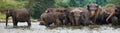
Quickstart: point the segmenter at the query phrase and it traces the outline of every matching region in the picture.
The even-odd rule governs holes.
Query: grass
[[[6,18],[5,14],[0,14],[0,19],[5,19]]]

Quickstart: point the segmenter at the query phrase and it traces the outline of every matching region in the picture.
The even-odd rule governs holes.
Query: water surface
[[[8,23],[8,25],[6,28],[5,23],[0,23],[0,33],[120,33],[120,29],[119,26],[114,26],[104,25],[100,25],[99,27],[99,25],[85,26],[63,26],[57,27],[53,26],[49,27],[46,27],[42,25],[39,25],[39,22],[32,22],[32,26],[31,27],[27,27],[27,23],[18,23],[18,27],[14,28],[12,23]]]

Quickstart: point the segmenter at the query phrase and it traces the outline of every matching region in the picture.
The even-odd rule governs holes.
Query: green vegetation
[[[6,16],[5,14],[0,14],[0,20],[5,20]],[[10,16],[9,19],[12,19]]]
[[[5,19],[5,14],[0,14],[0,19]]]
[[[86,6],[87,5],[91,3],[96,3],[102,6],[103,7],[107,7],[111,6],[115,4],[115,5],[118,4],[119,5],[120,4],[120,0],[0,0],[0,10],[2,10],[3,14],[0,15],[0,19],[5,18],[5,13],[7,9],[14,8],[21,8],[25,7],[25,8],[29,9],[32,17],[30,18],[36,19],[40,18],[39,17],[46,9],[51,7],[52,8],[61,8],[74,7],[81,7],[85,8]]]
[[[26,5],[24,4],[27,3],[27,1],[23,1],[23,3],[21,0],[21,2],[13,0],[0,0],[0,11],[1,9],[3,13],[5,13],[7,9],[14,8],[22,8]]]

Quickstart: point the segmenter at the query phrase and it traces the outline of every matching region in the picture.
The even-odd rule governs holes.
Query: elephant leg
[[[66,26],[68,24],[69,26],[69,22],[68,19],[65,19],[64,21]]]
[[[27,22],[28,26],[31,26],[31,21],[29,19]]]
[[[62,20],[62,25],[66,25],[66,21],[64,20]]]
[[[18,22],[17,21],[13,21],[13,25],[16,26],[17,26]]]
[[[45,26],[49,27],[47,26],[51,25],[49,23],[45,23]]]
[[[113,25],[118,25],[119,24],[118,19],[118,18],[114,16],[114,17],[111,18],[111,21]]]
[[[14,17],[13,20],[13,26],[17,26],[18,22]]]
[[[72,24],[69,18],[67,16],[66,18],[66,25],[69,24],[67,25],[72,25]]]
[[[60,23],[61,25],[65,25],[64,19],[60,19]]]
[[[58,26],[62,24],[60,20],[58,19],[57,19],[55,24]]]

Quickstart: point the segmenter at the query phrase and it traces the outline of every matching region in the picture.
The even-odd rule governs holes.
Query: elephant
[[[86,11],[85,11],[81,8],[73,7],[69,7],[71,8],[66,9],[66,13],[69,13],[67,14],[69,19],[69,20],[71,24],[72,25],[76,26],[81,25],[87,25],[89,23],[89,24],[91,23],[87,21],[89,20],[88,19],[87,16]]]
[[[90,19],[96,24],[108,24],[113,22],[117,22],[117,20],[118,20],[116,16],[112,15],[116,12],[114,12],[114,9],[110,8],[102,9],[99,5],[95,4],[89,4],[87,7],[87,8],[90,13]]]
[[[28,26],[32,26],[31,25],[30,15],[27,9],[25,8],[15,8],[11,9],[8,9],[6,13],[6,27],[8,23],[8,19],[11,15],[13,22],[13,26],[17,26],[18,22],[27,22]]]
[[[117,12],[115,11],[115,7],[111,6],[113,7],[109,7],[105,8],[106,13],[109,15],[106,19],[106,21],[108,21],[114,25],[118,23],[118,18],[119,17],[115,16]]]
[[[120,6],[119,5],[115,5],[115,6],[105,8],[106,11],[109,12],[110,16],[106,19],[106,21],[112,17],[115,17],[113,18],[111,23],[114,25],[119,25],[120,23],[120,10],[119,12]]]
[[[56,12],[62,13],[66,15],[64,10],[66,9],[64,8],[49,8],[44,12],[47,13],[55,13],[53,12],[57,13]],[[63,25],[67,25],[68,21],[68,19],[66,19],[67,17],[65,15],[66,18],[62,18],[63,19],[59,18],[62,20],[62,19],[67,21],[66,22],[65,21]]]
[[[105,15],[104,17],[104,12],[102,8],[97,4],[92,3],[92,4],[87,5],[87,9],[89,13],[89,16],[91,17],[89,17],[91,21],[95,24],[108,24],[105,20],[107,16]]]
[[[58,12],[54,12],[46,13],[46,12],[42,14],[41,17],[41,21],[45,21],[44,22],[40,22],[40,25],[43,25],[48,26],[53,23],[58,26],[61,25],[65,24],[66,20],[66,15],[63,13]]]

